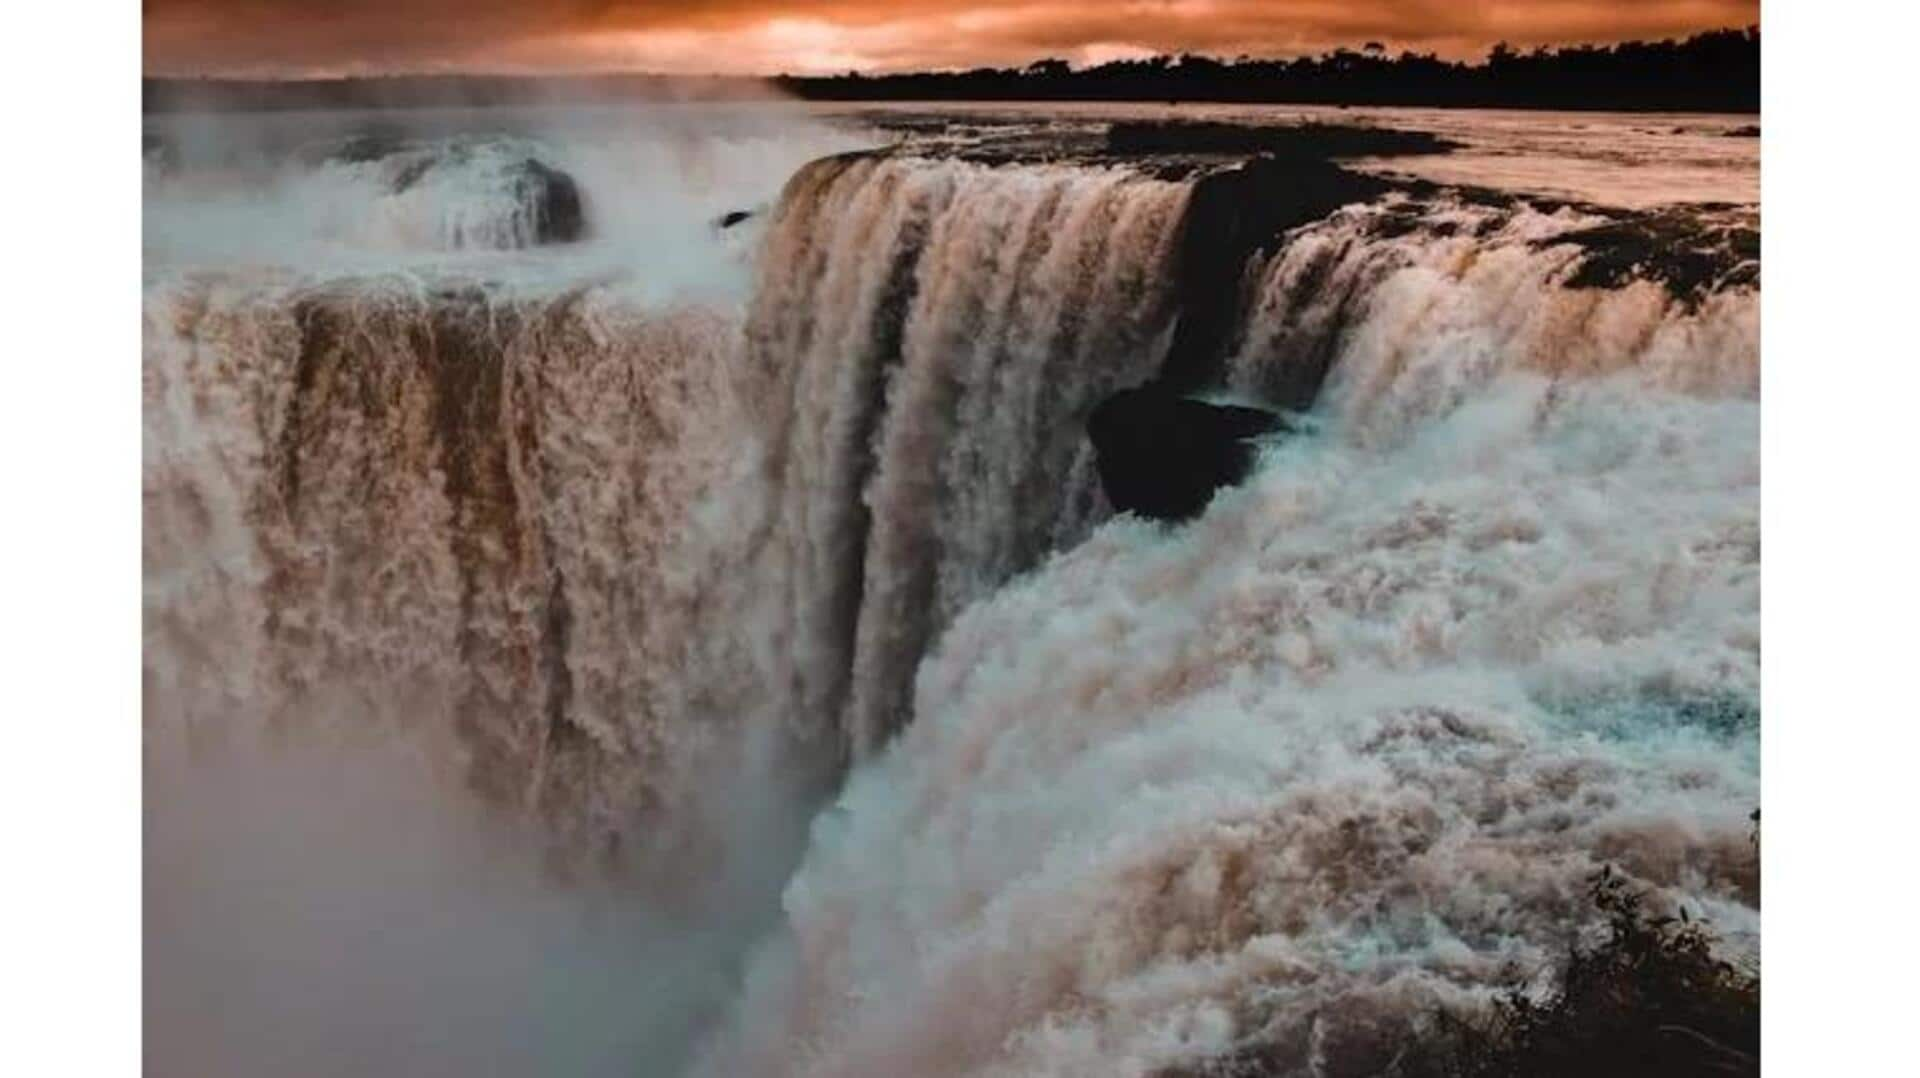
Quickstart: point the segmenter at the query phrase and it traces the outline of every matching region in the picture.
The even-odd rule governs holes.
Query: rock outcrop
[[[1198,516],[1217,490],[1245,479],[1257,455],[1259,438],[1289,429],[1279,414],[1252,407],[1207,403],[1152,385],[1121,390],[1105,399],[1091,414],[1087,430],[1094,445],[1103,489],[1115,509],[1161,520],[1182,521]]]
[[[585,235],[585,219],[578,185],[570,174],[546,165],[535,158],[527,158],[508,171],[519,201],[533,210],[535,243],[543,244],[576,242]]]

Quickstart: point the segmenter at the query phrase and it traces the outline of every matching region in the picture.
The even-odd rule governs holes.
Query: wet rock
[[[177,147],[160,135],[153,133],[142,133],[142,158],[146,165],[161,172],[169,172],[177,170],[181,164]]]
[[[338,138],[320,140],[300,146],[294,152],[295,160],[309,167],[317,167],[328,164],[364,164],[382,160],[406,151],[419,151],[420,144],[410,141],[396,128],[373,128]]]
[[[1618,289],[1636,278],[1661,284],[1677,302],[1692,308],[1712,293],[1730,288],[1758,286],[1760,259],[1760,240],[1757,224],[1739,212],[1703,207],[1681,207],[1622,216],[1611,222],[1539,240],[1541,246],[1572,244],[1586,252],[1578,267],[1565,283],[1570,288]]]
[[[1268,126],[1201,121],[1117,122],[1107,131],[1108,150],[1121,154],[1261,154],[1320,160],[1447,153],[1461,145],[1428,132],[1358,125],[1316,123]]]
[[[575,242],[585,234],[585,220],[578,185],[569,174],[532,158],[526,158],[510,173],[520,202],[533,208],[535,242],[541,244]]]
[[[1289,429],[1280,415],[1257,408],[1206,403],[1152,385],[1121,390],[1097,405],[1088,422],[1088,434],[1094,445],[1103,489],[1115,509],[1161,520],[1180,521],[1198,516],[1218,489],[1244,480],[1257,456],[1257,439]]]
[[[530,241],[537,245],[574,242],[586,234],[586,221],[580,189],[572,175],[526,153],[512,140],[470,139],[427,141],[409,139],[392,130],[373,129],[341,138],[310,143],[295,150],[295,159],[309,167],[340,166],[374,166],[387,192],[402,195],[446,170],[472,170],[477,183],[503,186],[518,206],[524,207],[532,223]]]
[[[1373,201],[1393,188],[1388,181],[1340,167],[1320,157],[1265,155],[1195,180],[1183,224],[1174,279],[1180,317],[1159,377],[1171,389],[1192,393],[1216,382],[1235,326],[1239,324],[1240,276],[1254,254],[1277,251],[1287,231],[1322,218],[1344,205]],[[1294,408],[1307,407],[1319,389],[1317,376],[1281,405]]]

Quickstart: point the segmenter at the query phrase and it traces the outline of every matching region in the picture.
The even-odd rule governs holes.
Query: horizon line
[[[851,69],[829,73],[673,73],[654,70],[622,68],[568,70],[404,69],[383,72],[234,74],[230,73],[141,73],[141,81],[286,83],[368,81],[387,79],[462,78],[526,79],[652,78],[666,80],[755,82],[776,80],[871,79],[965,74],[984,71],[1024,71],[1047,61],[1065,62],[1074,74],[1120,64],[1135,64],[1154,59],[1200,58],[1223,64],[1293,62],[1349,54],[1365,56],[1376,55],[1393,62],[1411,55],[1453,66],[1486,67],[1497,48],[1511,43],[1501,40],[1488,44],[1484,52],[1473,58],[1449,60],[1432,51],[1420,52],[1406,48],[1390,54],[1376,42],[1338,46],[1316,52],[1258,55],[1244,53],[1231,57],[1197,51],[1157,52],[1136,58],[1077,65],[1058,55],[1039,56],[1022,63],[960,67],[882,70]],[[1703,29],[1681,36],[1617,39],[1577,39],[1513,50],[1520,56],[1574,49],[1667,44],[1676,45],[1704,36],[1729,33],[1759,34],[1759,23]]]

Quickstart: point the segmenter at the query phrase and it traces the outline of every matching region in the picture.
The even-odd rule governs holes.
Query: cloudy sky
[[[1195,51],[1218,55],[1292,55],[1372,41],[1458,58],[1477,57],[1498,39],[1522,45],[1664,37],[1759,22],[1759,0],[244,0],[242,0],[144,0],[144,61],[147,74],[303,75],[448,70],[516,72],[624,69],[684,73],[825,73],[1021,64],[1049,55],[1086,63],[1159,52]]]

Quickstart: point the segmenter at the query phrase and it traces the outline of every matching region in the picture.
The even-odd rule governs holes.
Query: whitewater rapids
[[[1576,287],[1592,210],[1431,200],[1350,206],[1249,259],[1214,393],[1276,404],[1311,386],[1302,434],[1266,448],[1254,477],[1181,529],[1109,515],[1080,425],[1104,394],[1154,376],[1179,321],[1174,257],[1193,185],[1121,168],[842,153],[845,134],[823,133],[755,195],[777,153],[762,144],[714,158],[734,202],[767,204],[744,238],[710,229],[711,196],[686,196],[683,275],[628,242],[605,176],[573,157],[598,235],[572,249],[463,250],[422,209],[301,238],[304,264],[271,266],[244,234],[197,242],[193,222],[249,220],[320,182],[301,174],[201,199],[179,178],[149,180],[179,215],[150,225],[145,317],[148,771],[190,777],[195,744],[238,734],[414,744],[477,803],[535,823],[573,877],[584,849],[636,911],[630,992],[643,1039],[545,1055],[563,1070],[746,1075],[1157,1074],[1259,1043],[1298,1074],[1371,1074],[1439,1006],[1483,1003],[1515,970],[1544,971],[1585,923],[1584,880],[1606,862],[1713,923],[1736,958],[1758,956],[1759,528],[1758,286],[1737,274],[1686,297],[1653,280]],[[390,1047],[317,1058],[423,1073],[459,1073],[476,1055]],[[546,911],[528,937],[566,942],[513,958],[560,976],[585,951]],[[190,853],[210,808],[199,801],[148,826]],[[515,881],[497,905],[507,932],[538,885]],[[594,1007],[593,1029],[618,1027],[620,1008]]]

